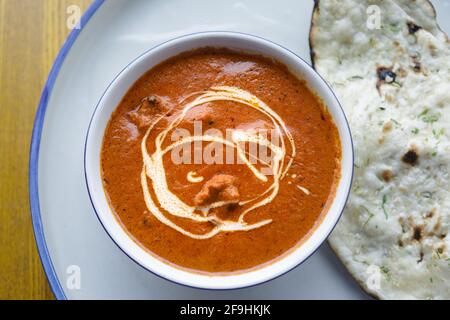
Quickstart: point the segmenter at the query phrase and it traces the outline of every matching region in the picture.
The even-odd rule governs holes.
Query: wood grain
[[[28,195],[28,164],[30,140],[35,113],[43,86],[55,58],[70,30],[65,26],[68,16],[66,12],[68,5],[78,5],[84,12],[91,0],[0,0],[0,299],[51,299],[53,296],[49,287],[38,256],[32,229]]]

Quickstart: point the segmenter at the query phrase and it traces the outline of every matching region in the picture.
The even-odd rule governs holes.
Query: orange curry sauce
[[[264,57],[239,53],[223,49],[204,48],[181,54],[154,67],[139,79],[129,90],[113,114],[105,132],[101,156],[101,164],[104,188],[112,209],[123,226],[136,242],[161,259],[176,266],[202,272],[234,272],[254,268],[270,262],[286,253],[306,238],[322,219],[328,204],[332,201],[339,178],[341,155],[340,143],[337,130],[329,114],[318,98],[307,87],[304,81],[298,79],[281,64]],[[141,143],[152,121],[162,117],[150,133],[146,144],[150,154],[154,149],[154,139],[181,111],[187,101],[192,101],[192,96],[216,86],[228,86],[242,89],[257,97],[281,117],[294,139],[296,153],[288,172],[280,181],[278,193],[272,202],[255,209],[245,216],[245,222],[252,223],[269,219],[271,223],[249,231],[231,231],[221,232],[208,239],[193,239],[162,223],[149,211],[144,200],[141,176],[143,165]],[[264,182],[256,178],[245,164],[174,164],[168,152],[163,159],[169,190],[189,206],[200,206],[216,201],[236,201],[247,200],[264,192],[271,180]],[[179,126],[193,132],[194,121],[200,121],[204,130],[214,128],[224,132],[229,129],[273,128],[273,124],[262,113],[232,101],[215,101],[202,104],[189,111]],[[209,231],[214,225],[210,222],[202,223],[164,213],[167,218],[192,233],[201,234]],[[234,203],[210,210],[209,214],[228,220],[237,220],[243,209],[239,204]],[[204,179],[194,183],[187,178],[189,171]],[[285,162],[289,161],[292,150],[288,148]],[[164,146],[173,142],[170,137]],[[203,147],[209,143],[202,142]]]

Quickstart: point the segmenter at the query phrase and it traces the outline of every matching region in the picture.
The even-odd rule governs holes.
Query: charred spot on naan
[[[409,34],[413,35],[414,34],[420,30],[423,29],[421,28],[423,27],[419,26],[413,22],[412,21],[408,21],[407,24]]]
[[[391,182],[394,177],[394,174],[392,170],[383,170],[380,174],[381,177],[384,182]]]
[[[397,81],[397,73],[393,71],[393,67],[377,66],[376,72],[377,76],[377,78],[376,87],[378,92],[381,96],[380,86],[384,84],[396,85],[399,86],[399,84]]]
[[[412,166],[414,166],[418,164],[419,158],[419,154],[417,150],[418,149],[412,148],[409,150],[403,155],[402,160],[403,162]]]

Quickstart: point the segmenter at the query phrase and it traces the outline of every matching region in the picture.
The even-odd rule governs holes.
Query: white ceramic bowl
[[[132,259],[146,269],[168,280],[188,286],[207,289],[230,289],[247,287],[271,280],[293,269],[307,259],[326,239],[336,224],[343,210],[350,191],[353,172],[353,147],[348,123],[336,97],[322,78],[302,59],[290,51],[265,39],[245,34],[230,32],[203,32],[185,36],[168,41],[148,51],[129,64],[113,81],[103,95],[93,115],[86,139],[85,154],[85,171],[87,186],[92,203],[99,219],[107,232],[116,244]],[[224,47],[240,51],[271,57],[283,63],[298,77],[306,80],[308,85],[325,103],[338,129],[342,147],[341,177],[334,200],[322,222],[313,232],[307,240],[283,257],[266,266],[247,272],[229,275],[208,275],[188,272],[165,263],[152,255],[135,242],[120,225],[109,206],[102,184],[100,165],[100,152],[105,129],[112,113],[130,87],[147,71],[161,62],[182,52],[206,46]]]

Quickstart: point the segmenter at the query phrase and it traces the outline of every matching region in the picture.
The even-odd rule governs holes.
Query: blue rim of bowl
[[[196,32],[187,34],[167,40],[147,50],[134,59],[118,73],[107,87],[100,98],[92,114],[89,125],[87,130],[84,151],[84,171],[86,187],[92,207],[100,223],[108,236],[115,244],[129,259],[148,272],[160,278],[175,284],[186,287],[200,290],[211,291],[225,291],[238,290],[258,286],[274,280],[286,274],[300,266],[312,256],[322,245],[333,231],[340,219],[342,215],[349,197],[353,182],[354,172],[354,160],[355,160],[353,139],[347,117],[339,100],[332,89],[322,76],[309,64],[302,58],[294,52],[279,44],[265,38],[246,33],[233,31],[208,31]],[[254,284],[237,288],[202,288],[180,283],[164,277],[148,269],[142,265],[127,253],[114,239],[109,233],[99,216],[93,202],[91,193],[89,187],[86,170],[86,152],[88,139],[93,119],[104,96],[111,86],[121,74],[140,58],[159,47],[175,40],[199,34],[208,34],[218,33],[243,35],[263,40],[275,45],[289,52],[299,59],[315,74],[316,74],[329,90],[336,101],[342,113],[346,125],[347,133],[350,139],[350,148],[352,152],[351,162],[352,160],[350,179],[350,183],[346,192],[346,197],[342,208],[336,221],[323,241],[306,257],[300,262],[293,267],[270,279]]]
[[[44,270],[52,291],[56,299],[61,300],[67,299],[63,289],[55,271],[46,243],[41,217],[39,198],[38,171],[38,167],[40,144],[47,105],[57,78],[67,55],[80,34],[89,21],[106,0],[94,0],[80,20],[80,28],[72,30],[60,51],[53,65],[41,95],[40,100],[35,117],[30,147],[29,168],[29,194],[31,215],[35,239],[39,254]]]

